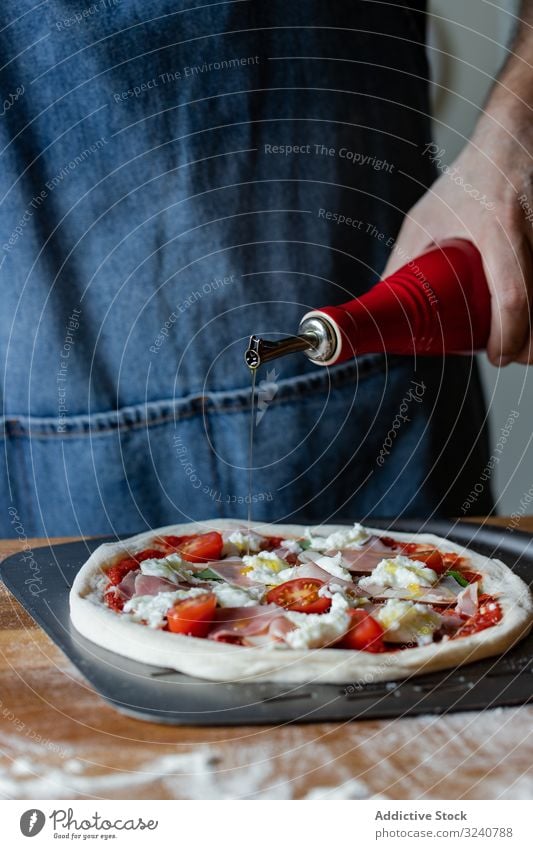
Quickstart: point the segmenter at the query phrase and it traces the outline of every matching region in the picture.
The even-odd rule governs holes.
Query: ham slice
[[[223,561],[213,561],[206,564],[203,568],[208,568],[219,577],[231,584],[244,587],[263,586],[263,584],[254,580],[249,578],[246,574],[242,574],[242,570],[246,568],[241,558],[229,558]]]
[[[214,624],[210,630],[208,638],[217,641],[231,640],[237,638],[241,638],[245,644],[253,644],[252,642],[248,643],[248,639],[259,635],[268,636],[270,641],[282,639],[282,635],[285,631],[285,627],[279,620],[285,620],[284,613],[282,609],[276,605],[269,604],[236,608],[217,608],[214,615]]]
[[[461,592],[461,586],[452,578],[448,577],[443,579],[433,587],[419,587],[419,593],[413,593],[407,588],[387,588],[377,584],[368,584],[360,594],[365,595],[374,599],[384,599],[393,598],[409,600],[416,602],[422,602],[432,604],[443,604],[447,605],[454,604],[457,600]]]
[[[135,586],[136,578],[141,574],[140,569],[129,571],[115,589],[117,594],[125,601],[131,599],[135,594]]]
[[[333,584],[336,586],[350,590],[354,595],[361,596],[368,595],[364,592],[354,583],[343,579],[332,574],[318,565],[310,559],[305,562],[295,567],[292,578],[315,578],[325,582],[327,584]],[[312,554],[319,558],[325,556],[317,552]],[[308,551],[304,553],[308,556]]]
[[[476,613],[478,608],[478,582],[470,584],[459,593],[455,610],[458,615],[468,618]]]
[[[357,573],[369,573],[373,571],[379,562],[383,559],[397,556],[399,552],[387,546],[378,537],[373,537],[360,548],[332,549],[324,553],[328,556],[332,556],[340,551],[342,555],[342,566],[350,571]]]
[[[286,561],[290,566],[297,565],[299,557],[296,553],[290,552],[287,549],[282,547],[279,547],[275,549],[274,548],[273,553],[281,559]]]
[[[371,573],[383,559],[396,556],[396,553],[389,549],[379,550],[367,548],[361,550],[353,549],[347,549],[341,550],[342,561],[341,565],[348,570],[355,573]],[[326,553],[331,556],[332,552]]]
[[[444,636],[454,636],[460,628],[464,625],[465,621],[463,617],[459,616],[456,612],[448,610],[441,616],[442,618],[440,630]]]
[[[185,584],[178,584],[165,578],[139,573],[135,578],[134,593],[135,596],[154,596],[161,592],[173,592],[180,588],[189,587]]]

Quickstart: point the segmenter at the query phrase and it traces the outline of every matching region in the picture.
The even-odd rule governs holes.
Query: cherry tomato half
[[[194,563],[204,563],[220,559],[222,555],[223,541],[221,534],[217,532],[210,532],[204,534],[196,535],[183,543],[177,546],[177,551],[184,560]]]
[[[209,631],[213,618],[217,602],[215,594],[207,593],[203,595],[177,602],[167,614],[167,620],[168,630],[174,633],[184,634],[196,637],[205,637]]]
[[[331,606],[331,599],[326,597],[320,597],[318,593],[324,582],[318,579],[310,578],[300,578],[288,581],[275,587],[268,592],[266,599],[268,603],[273,603],[290,611],[305,613],[325,613]]]
[[[402,544],[402,550],[409,558],[425,563],[428,568],[430,568],[438,574],[441,574],[446,571],[447,567],[444,562],[443,556],[438,550],[426,546],[422,544],[412,543]]]
[[[186,535],[182,536],[168,535],[158,539],[167,547],[173,550],[177,550],[178,547],[184,543],[195,538],[196,535]]]
[[[376,653],[387,651],[383,641],[384,630],[380,623],[364,610],[355,609],[350,611],[352,622],[347,632],[338,644],[338,647],[347,649],[364,651]]]

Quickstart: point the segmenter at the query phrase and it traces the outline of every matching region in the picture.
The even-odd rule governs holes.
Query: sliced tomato
[[[168,535],[161,538],[162,543],[167,547],[173,550],[177,550],[179,546],[195,538],[196,535],[186,535],[182,536]]]
[[[430,568],[438,574],[444,573],[448,567],[446,565],[442,554],[437,549],[431,548],[422,544],[412,543],[402,544],[402,551],[411,558],[425,563]]]
[[[331,599],[326,597],[320,597],[318,593],[324,582],[314,578],[301,578],[288,581],[275,587],[268,592],[266,599],[268,603],[273,603],[288,610],[304,613],[325,613],[331,606]]]
[[[205,637],[209,631],[213,618],[217,602],[216,597],[213,593],[207,593],[203,595],[177,602],[167,614],[167,620],[168,630],[174,633],[184,634],[196,637]]]
[[[456,570],[460,571],[464,567],[467,562],[465,558],[460,555],[453,553],[447,552],[442,554],[446,570]]]
[[[493,597],[486,594],[482,594],[479,599],[479,604],[477,612],[467,620],[454,636],[459,637],[469,636],[497,624],[502,619],[503,613],[500,605]]]
[[[384,630],[380,623],[367,612],[359,609],[355,609],[350,611],[352,622],[347,632],[337,645],[341,648],[371,652],[375,653],[387,651],[383,640]]]
[[[210,532],[205,534],[197,535],[188,540],[177,547],[177,551],[184,560],[194,563],[204,563],[220,559],[222,555],[223,541],[221,534],[217,532]]]

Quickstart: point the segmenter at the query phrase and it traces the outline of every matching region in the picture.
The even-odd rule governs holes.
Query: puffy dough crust
[[[484,590],[490,594],[496,593],[504,615],[498,624],[471,636],[388,654],[377,654],[339,649],[279,650],[231,645],[152,629],[130,621],[88,597],[94,590],[94,582],[104,566],[117,557],[142,550],[154,536],[242,528],[242,522],[220,519],[204,522],[173,525],[146,532],[116,543],[106,543],[97,548],[77,574],[70,593],[70,611],[72,624],[85,638],[104,648],[144,664],[173,669],[192,676],[215,681],[247,682],[252,681],[342,683],[365,683],[394,680],[458,666],[502,653],[527,635],[533,623],[533,604],[529,589],[524,582],[499,560],[490,559],[444,539],[428,534],[411,534],[391,532],[395,539],[429,543],[443,550],[467,555],[471,560],[473,569],[483,575]],[[268,535],[303,536],[304,526],[287,524],[273,525],[254,525],[254,531]],[[324,525],[319,528],[324,535],[343,529],[347,526]],[[368,528],[378,535],[383,535],[383,530]]]

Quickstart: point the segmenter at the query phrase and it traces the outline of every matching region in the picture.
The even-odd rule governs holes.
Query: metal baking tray
[[[393,682],[357,685],[347,681],[346,685],[257,683],[215,683],[129,660],[86,641],[70,624],[68,594],[75,575],[89,555],[103,540],[93,539],[33,549],[33,562],[25,552],[8,557],[0,566],[0,574],[6,586],[100,695],[118,711],[139,719],[174,725],[214,726],[295,723],[372,719],[490,708],[523,704],[533,701],[533,634],[502,656],[475,663],[456,669]],[[519,531],[509,532],[502,528],[441,520],[423,523],[412,520],[392,522],[372,520],[371,525],[389,530],[433,533],[470,546],[484,555],[500,558],[529,584],[533,583],[533,536]]]

